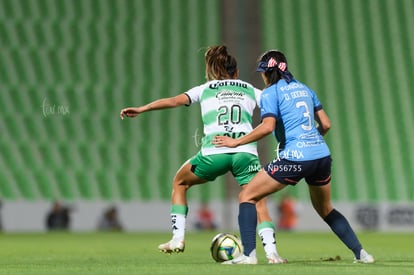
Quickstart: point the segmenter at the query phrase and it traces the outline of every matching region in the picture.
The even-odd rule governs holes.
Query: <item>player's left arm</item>
[[[322,109],[321,109],[315,112],[315,119],[318,123],[318,128],[317,128],[320,134],[323,136],[328,132],[331,126],[329,118],[325,111]]]
[[[212,143],[216,145],[216,147],[229,147],[233,148],[242,145],[257,141],[271,133],[275,130],[276,122],[276,118],[272,116],[263,118],[261,123],[254,130],[248,134],[239,138],[235,139],[225,136],[214,136]]]
[[[121,120],[125,117],[135,117],[140,114],[149,111],[165,109],[178,107],[184,105],[188,105],[190,104],[190,100],[188,96],[183,93],[174,97],[166,98],[159,99],[145,105],[137,107],[128,107],[121,110],[120,114]]]

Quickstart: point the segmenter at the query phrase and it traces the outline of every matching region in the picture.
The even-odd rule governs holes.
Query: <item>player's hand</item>
[[[120,115],[121,119],[124,119],[126,117],[135,117],[140,113],[138,109],[139,108],[130,107],[129,108],[125,108],[121,110]]]
[[[231,138],[227,136],[215,136],[212,141],[212,144],[216,145],[216,147],[228,147],[233,148],[238,146],[238,143],[236,139]]]

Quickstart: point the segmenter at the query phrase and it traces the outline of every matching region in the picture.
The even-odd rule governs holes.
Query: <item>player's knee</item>
[[[188,182],[183,179],[174,179],[173,188],[176,189],[182,189],[186,190],[190,188],[191,186]]]
[[[243,189],[239,194],[238,199],[239,199],[239,203],[247,202],[245,201],[246,195],[244,191]]]
[[[249,202],[250,203],[254,203],[254,204],[258,201],[250,194],[248,194],[250,193],[245,191],[247,190],[242,190],[239,194],[239,203]]]

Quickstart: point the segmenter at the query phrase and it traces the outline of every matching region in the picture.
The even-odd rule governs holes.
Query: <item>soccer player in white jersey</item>
[[[188,209],[186,193],[191,186],[212,181],[217,177],[230,171],[243,190],[246,185],[261,168],[257,153],[256,143],[246,144],[237,148],[216,148],[212,143],[212,138],[217,135],[227,136],[236,138],[247,134],[253,130],[252,123],[253,110],[258,104],[261,92],[250,84],[238,79],[238,72],[236,59],[228,54],[226,46],[214,46],[207,49],[205,56],[206,74],[207,82],[175,97],[159,99],[143,106],[122,109],[120,114],[121,118],[128,117],[134,117],[144,112],[194,104],[199,102],[201,106],[202,118],[204,126],[204,135],[201,150],[194,156],[182,165],[174,177],[171,203],[172,239],[166,243],[159,245],[159,250],[166,253],[183,252],[185,247],[185,228]],[[258,222],[257,230],[262,240],[266,255],[269,263],[277,263],[282,260],[278,255],[276,247],[274,226],[270,217],[264,198],[256,204]]]
[[[281,51],[271,50],[261,56],[257,71],[261,73],[266,87],[263,91],[260,103],[262,122],[252,132],[237,139],[223,136],[216,136],[212,141],[220,148],[233,148],[254,142],[273,132],[278,140],[277,157],[259,172],[240,194],[239,219],[240,232],[244,249],[244,254],[226,264],[253,264],[257,263],[255,248],[256,244],[255,234],[251,235],[251,230],[255,228],[257,222],[255,204],[261,198],[278,191],[289,185],[295,186],[303,177],[307,182],[313,207],[319,215],[346,246],[354,253],[355,262],[368,263],[374,262],[374,258],[365,251],[347,220],[340,212],[333,208],[330,197],[331,167],[331,158],[329,149],[323,137],[330,128],[330,121],[314,91],[295,79],[288,69],[286,57]]]

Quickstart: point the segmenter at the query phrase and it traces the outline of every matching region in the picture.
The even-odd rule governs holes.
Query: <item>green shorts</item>
[[[197,176],[208,181],[213,181],[217,177],[225,174],[230,171],[233,175],[240,186],[248,183],[261,168],[261,165],[257,156],[249,153],[239,152],[241,153],[230,153],[211,155],[203,156],[200,151],[199,153],[190,159],[191,167],[192,172]]]

